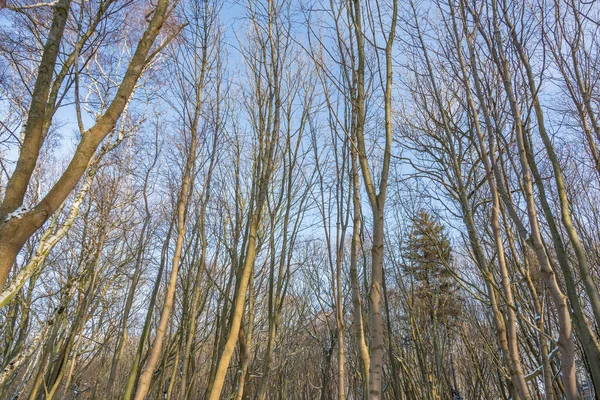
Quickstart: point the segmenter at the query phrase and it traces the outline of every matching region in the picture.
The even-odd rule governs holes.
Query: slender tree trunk
[[[383,212],[374,212],[373,235],[373,240],[371,256],[372,269],[371,280],[371,285],[369,293],[370,319],[371,334],[370,353],[369,389],[370,399],[375,400],[380,399],[383,381],[383,368],[385,347],[384,340],[384,325],[382,312],[382,290],[383,268],[384,226]]]
[[[248,286],[250,281],[256,256],[256,239],[260,217],[260,211],[256,211],[252,217],[251,222],[246,254],[239,285],[237,286],[234,297],[234,302],[232,312],[231,324],[225,344],[215,371],[215,376],[213,381],[209,383],[209,389],[207,398],[211,400],[217,400],[220,398],[230,361],[233,354],[239,333]],[[260,204],[259,209],[260,209],[265,200],[257,202]]]
[[[350,257],[350,278],[352,289],[353,313],[354,314],[355,338],[359,351],[361,363],[361,373],[363,388],[363,398],[367,397],[369,392],[368,388],[369,380],[370,359],[368,346],[365,339],[364,327],[362,313],[362,303],[359,285],[358,268],[358,256],[360,248],[361,213],[360,202],[359,172],[356,157],[356,152],[353,147],[351,150],[352,165],[353,195],[353,230],[351,242]]]
[[[384,97],[385,131],[385,146],[378,192],[374,185],[368,162],[364,137],[365,119],[365,55],[360,0],[354,0],[354,12],[353,19],[357,44],[357,88],[356,109],[357,117],[355,137],[357,143],[358,155],[364,182],[371,206],[373,221],[373,240],[371,252],[371,283],[369,291],[370,330],[369,400],[381,400],[384,375],[383,369],[385,348],[384,337],[384,324],[382,312],[382,289],[384,246],[384,211],[391,154],[392,136],[391,103],[392,97],[392,46],[395,38],[398,7],[397,0],[393,1],[393,12],[391,18],[391,29],[386,39],[385,56],[386,65]]]
[[[141,332],[138,347],[124,391],[123,400],[130,400],[134,393],[137,387],[139,378],[139,372],[141,365],[142,357],[147,338],[150,332],[151,321],[163,273],[167,260],[167,253],[173,230],[173,220],[169,227],[161,253],[161,263],[155,279],[153,291],[150,298],[150,301],[146,315],[144,325]]]
[[[345,399],[346,395],[345,374],[345,360],[344,337],[344,321],[342,286],[342,276],[341,267],[343,254],[341,250],[344,245],[343,241],[340,245],[340,250],[338,253],[336,261],[336,316],[338,343],[338,380],[339,384],[338,393],[338,399],[341,400]]]
[[[252,279],[249,284],[248,312],[247,313],[248,316],[245,328],[240,330],[240,375],[238,389],[236,396],[236,400],[246,400],[250,398],[248,391],[248,385],[249,375],[248,371],[251,361],[250,352],[252,345],[252,339],[254,327],[255,307],[255,297],[253,294],[254,281]]]
[[[146,231],[149,221],[149,215],[147,215],[142,227],[138,244],[136,259],[135,269],[125,303],[123,313],[121,324],[121,332],[117,339],[117,342],[111,365],[111,369],[108,382],[109,386],[109,396],[114,397],[116,396],[116,378],[117,372],[121,359],[125,345],[128,339],[128,325],[130,312],[133,305],[134,296],[141,272],[142,258],[144,252],[143,248],[146,237]]]
[[[393,349],[393,327],[392,327],[387,288],[385,272],[384,271],[383,284],[383,288],[384,300],[386,316],[386,322],[388,333],[388,354],[391,370],[391,377],[393,394],[395,399],[400,400],[404,400],[404,394],[398,381],[398,377],[397,362]]]
[[[160,356],[163,342],[167,329],[170,318],[173,305],[183,242],[186,229],[186,212],[189,199],[191,196],[191,188],[193,185],[194,167],[196,158],[197,136],[197,127],[199,115],[198,114],[191,130],[191,140],[188,157],[185,167],[181,188],[177,205],[177,235],[175,248],[172,261],[172,268],[168,285],[165,297],[165,301],[161,315],[155,338],[147,363],[146,368],[140,377],[139,383],[134,400],[143,400],[146,396],[149,390],[152,377]],[[200,96],[197,100],[198,104],[198,108],[201,101]]]

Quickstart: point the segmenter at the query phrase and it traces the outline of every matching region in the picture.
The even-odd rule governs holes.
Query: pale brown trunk
[[[134,399],[137,400],[144,400],[149,390],[152,378],[161,353],[163,341],[165,336],[170,318],[173,305],[183,242],[186,229],[186,211],[193,183],[194,168],[196,156],[197,138],[197,118],[192,129],[191,142],[189,150],[188,159],[185,166],[182,184],[177,205],[177,235],[175,248],[172,261],[172,268],[165,297],[165,301],[161,315],[154,342],[152,346],[145,370],[140,377],[138,387]]]
[[[350,254],[350,278],[352,289],[352,294],[354,322],[356,338],[355,339],[359,350],[361,362],[361,372],[363,387],[363,397],[366,398],[369,392],[368,388],[369,378],[370,361],[369,350],[365,338],[364,327],[362,313],[362,303],[359,285],[358,268],[358,256],[360,248],[361,213],[360,204],[359,172],[356,157],[356,152],[353,148],[351,156],[352,162],[353,196],[353,229]]]
[[[251,221],[249,236],[244,264],[240,278],[240,283],[236,289],[232,313],[231,323],[227,338],[217,365],[213,382],[209,382],[209,391],[207,399],[216,400],[220,399],[228,367],[235,348],[240,328],[246,295],[250,279],[252,274],[254,262],[256,255],[256,237],[260,220],[260,211],[254,213],[254,215]]]
[[[345,381],[345,360],[344,337],[343,310],[342,283],[341,270],[342,254],[339,254],[336,263],[336,316],[338,343],[338,381],[339,385],[338,390],[338,399],[341,400],[345,399],[346,388]],[[343,247],[343,244],[339,245]]]
[[[370,354],[369,387],[369,398],[372,400],[380,399],[381,395],[383,379],[383,363],[385,347],[384,342],[384,325],[382,311],[382,291],[383,267],[384,227],[383,212],[374,212],[373,235],[373,241],[371,255],[372,268],[371,277],[371,284],[369,294],[370,320],[371,333]]]
[[[150,326],[155,304],[163,273],[163,271],[167,262],[166,258],[167,250],[172,236],[174,222],[171,220],[166,238],[165,239],[161,252],[161,258],[160,265],[155,278],[154,285],[144,323],[138,344],[138,346],[127,381],[124,392],[123,400],[130,400],[133,395],[138,383],[139,377],[139,371],[141,367],[142,354],[145,346],[147,337],[150,331]]]
[[[248,318],[245,328],[240,329],[240,375],[238,389],[236,397],[236,400],[244,400],[249,399],[248,389],[247,384],[249,377],[248,371],[251,359],[250,354],[250,350],[252,346],[252,340],[254,325],[254,317],[255,297],[253,293],[254,280],[251,280],[249,286],[248,313],[247,312]]]
[[[385,58],[386,62],[384,96],[385,132],[385,146],[383,156],[383,161],[378,191],[374,185],[368,161],[364,135],[365,121],[365,55],[360,0],[354,0],[354,12],[353,19],[357,44],[357,95],[355,108],[356,112],[356,129],[355,136],[363,179],[370,203],[373,219],[373,240],[371,253],[372,269],[369,296],[370,330],[369,400],[381,400],[384,375],[383,369],[385,348],[384,337],[384,324],[382,312],[382,289],[384,246],[384,212],[391,154],[392,136],[391,104],[392,96],[392,46],[395,38],[398,7],[397,0],[393,1],[393,10],[390,31],[386,37]]]

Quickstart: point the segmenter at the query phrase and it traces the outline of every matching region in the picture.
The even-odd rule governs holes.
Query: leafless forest
[[[0,399],[216,399],[600,400],[600,5],[588,0],[0,0]]]

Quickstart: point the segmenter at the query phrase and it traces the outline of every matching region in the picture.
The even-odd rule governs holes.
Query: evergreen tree
[[[439,322],[446,323],[451,319],[457,317],[460,311],[459,300],[457,293],[457,286],[452,276],[451,270],[453,261],[451,245],[444,228],[433,216],[425,211],[421,210],[415,216],[405,252],[405,269],[414,280],[415,290],[414,307],[418,308],[419,314],[427,316],[431,319],[435,317]]]

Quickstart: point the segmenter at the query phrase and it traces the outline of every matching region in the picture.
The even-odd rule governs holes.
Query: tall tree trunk
[[[151,326],[151,322],[162,277],[167,261],[167,257],[168,249],[171,237],[173,231],[174,221],[171,221],[161,252],[161,259],[159,269],[155,278],[154,285],[144,323],[138,344],[138,346],[127,381],[124,392],[123,400],[130,400],[137,388],[143,353],[147,338],[150,332]]]
[[[187,206],[192,193],[194,170],[196,157],[197,139],[197,131],[199,115],[199,110],[201,102],[201,95],[197,100],[197,109],[195,119],[191,129],[191,139],[187,161],[184,168],[182,183],[177,204],[177,235],[175,248],[172,261],[172,268],[165,297],[165,301],[161,315],[155,338],[147,363],[146,368],[140,377],[138,387],[134,399],[137,400],[144,400],[149,390],[152,377],[160,356],[163,342],[167,329],[170,318],[173,305],[183,242],[186,229],[186,216]]]
[[[353,209],[353,228],[350,253],[350,279],[351,283],[355,332],[355,338],[359,351],[361,363],[361,373],[363,389],[363,398],[367,398],[369,392],[368,388],[369,380],[370,359],[368,346],[365,339],[364,326],[362,314],[362,302],[359,284],[358,269],[358,257],[360,249],[361,214],[360,199],[359,174],[356,156],[356,152],[352,146],[351,151],[352,171]]]
[[[247,245],[247,250],[239,284],[236,288],[232,313],[231,322],[227,338],[215,370],[215,376],[213,381],[209,383],[209,389],[207,399],[216,400],[220,398],[230,361],[234,351],[239,333],[248,286],[250,281],[256,256],[256,239],[260,217],[260,210],[265,199],[258,202],[260,208],[256,211],[251,219],[249,237]]]
[[[392,136],[391,104],[392,96],[392,46],[395,38],[398,7],[398,1],[394,0],[390,31],[386,37],[385,56],[385,85],[384,89],[385,143],[379,188],[375,188],[368,161],[364,135],[365,123],[365,55],[360,0],[354,0],[353,19],[357,44],[357,94],[355,110],[357,114],[355,136],[363,179],[371,207],[373,222],[373,239],[371,253],[371,283],[369,291],[370,330],[369,400],[381,400],[384,375],[383,369],[385,348],[384,337],[384,324],[382,312],[382,289],[384,246],[384,212],[391,154]]]

